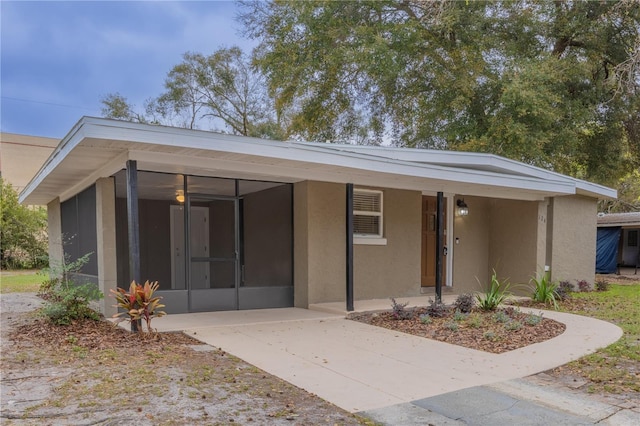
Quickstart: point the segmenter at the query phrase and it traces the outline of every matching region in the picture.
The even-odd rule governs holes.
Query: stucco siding
[[[295,212],[294,217],[295,265],[296,271],[295,276],[294,305],[301,307],[315,303],[345,301],[346,261],[345,221],[346,185],[309,181],[294,185]]]
[[[62,274],[59,270],[63,263],[63,258],[64,254],[62,237],[61,204],[59,198],[56,198],[47,205],[48,225],[48,247],[50,270],[53,273]]]
[[[308,298],[309,272],[308,263],[309,263],[308,250],[309,233],[308,214],[308,182],[303,182],[295,183],[293,189],[294,193],[293,197],[294,209],[293,214],[294,268],[294,307],[307,308],[309,303]]]
[[[421,242],[421,192],[411,191],[384,189],[383,194],[384,212],[384,236],[387,241],[387,245],[369,245],[355,244],[354,249],[354,299],[386,298],[393,296],[412,296],[420,294]]]
[[[454,247],[450,252],[453,256],[453,291],[457,294],[482,290],[487,281],[491,267],[489,263],[490,210],[490,200],[486,198],[474,197],[465,197],[465,201],[469,207],[469,215],[462,217],[454,215]],[[457,237],[459,243],[455,243]]]
[[[508,279],[511,284],[528,284],[532,276],[538,273],[545,266],[537,263],[543,260],[538,258],[540,226],[546,229],[546,224],[539,220],[539,202],[529,201],[499,200],[492,200],[490,235],[490,254],[489,258],[490,268],[495,268],[500,279]],[[520,293],[528,293],[527,289],[522,286],[512,288]]]
[[[553,280],[567,280],[572,281],[585,280],[593,284],[595,277],[595,267],[597,220],[597,205],[595,199],[579,196],[565,196],[553,198],[553,213],[552,240],[551,271]]]
[[[98,282],[99,288],[104,296],[99,303],[101,313],[107,317],[113,316],[117,310],[113,306],[113,300],[110,296],[110,290],[115,290],[117,286],[117,263],[116,240],[116,221],[115,198],[115,187],[113,178],[101,178],[96,183],[96,212],[97,244]],[[120,286],[124,287],[127,285],[123,282]]]

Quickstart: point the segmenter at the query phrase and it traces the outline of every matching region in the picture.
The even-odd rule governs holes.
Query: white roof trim
[[[67,197],[91,184],[99,177],[108,176],[129,158],[137,158],[151,167],[154,159],[160,164],[168,165],[167,160],[162,154],[170,155],[186,169],[193,167],[230,172],[246,170],[249,165],[252,172],[259,172],[268,177],[278,176],[290,180],[316,179],[333,182],[351,182],[357,184],[381,182],[384,186],[411,189],[438,190],[468,195],[494,193],[498,197],[528,199],[541,199],[547,196],[581,193],[592,197],[615,197],[614,190],[489,154],[450,152],[429,150],[275,141],[209,132],[88,117],[83,117],[71,130],[20,195],[20,202]],[[53,173],[59,178],[64,178],[64,171],[58,166],[80,146],[101,154],[101,159],[83,158],[88,164],[91,160],[92,171],[71,186],[67,185],[56,194],[45,194],[40,187]],[[51,186],[63,186],[52,179]],[[482,169],[489,164],[492,169]]]
[[[449,151],[426,149],[355,145],[346,144],[320,143],[304,143],[344,152],[359,152],[400,160],[437,165],[457,166],[476,170],[485,167],[496,169],[503,173],[515,175],[535,177],[547,180],[572,181],[580,194],[591,196],[602,198],[617,198],[616,190],[597,184],[575,178],[493,154],[471,152]]]

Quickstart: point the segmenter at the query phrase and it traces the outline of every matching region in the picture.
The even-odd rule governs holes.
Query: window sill
[[[385,238],[376,238],[362,237],[358,237],[354,236],[353,241],[354,245],[387,245],[387,239]]]

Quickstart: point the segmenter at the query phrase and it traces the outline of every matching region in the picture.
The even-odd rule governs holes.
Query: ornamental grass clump
[[[507,279],[501,281],[497,278],[497,274],[494,268],[492,275],[490,289],[483,293],[476,294],[476,299],[481,310],[488,311],[493,311],[508,298],[511,294],[509,290],[510,286]]]
[[[532,298],[535,302],[549,304],[553,305],[556,310],[559,308],[556,300],[557,294],[558,283],[551,281],[549,275],[546,271],[540,278],[531,277],[531,282],[534,284],[534,288]]]
[[[114,289],[110,290],[117,303],[116,307],[123,309],[124,311],[113,315],[117,323],[128,320],[131,323],[137,325],[143,319],[147,326],[147,331],[151,331],[151,320],[156,317],[160,317],[166,315],[165,311],[158,310],[166,306],[160,303],[162,297],[157,296],[153,296],[159,286],[158,281],[151,283],[147,280],[144,286],[132,281],[128,292],[121,288]],[[142,331],[140,327],[136,327],[138,331]]]

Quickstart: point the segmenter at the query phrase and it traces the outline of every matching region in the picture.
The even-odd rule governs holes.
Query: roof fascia
[[[575,185],[576,193],[592,197],[616,199],[617,191],[611,188],[579,179],[556,172],[523,163],[493,154],[451,151],[427,150],[409,148],[362,146],[339,144],[324,144],[314,143],[314,145],[341,151],[365,152],[375,155],[407,161],[434,164],[451,164],[470,167],[491,166],[501,169],[510,174],[523,175],[548,180],[572,181]]]
[[[126,122],[101,118],[83,117],[64,138],[37,174],[22,192],[20,198],[22,203],[77,145],[87,138],[92,138],[151,146],[169,146],[181,148],[259,156],[283,160],[304,162],[384,173],[435,179],[442,181],[510,188],[531,191],[541,194],[575,194],[574,182],[548,180],[469,169],[460,170],[455,168],[411,161],[405,161],[358,152],[343,151],[307,143],[268,141],[260,139],[202,131]]]
[[[42,182],[66,157],[84,138],[82,130],[87,119],[83,116],[73,127],[61,141],[28,184],[24,188],[19,195],[19,202],[24,203],[30,195]]]

